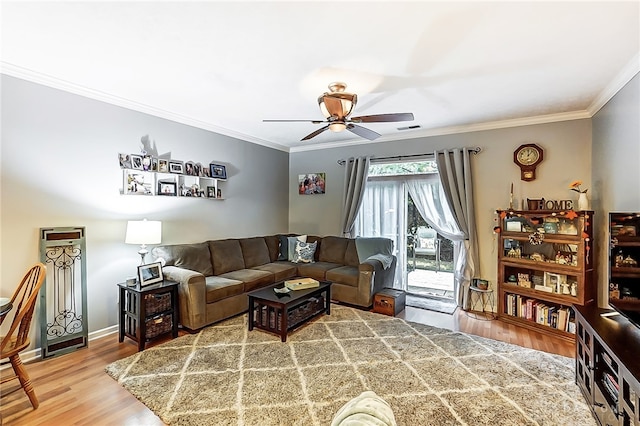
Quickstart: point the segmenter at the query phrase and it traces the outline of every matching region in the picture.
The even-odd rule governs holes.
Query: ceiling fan
[[[415,119],[412,113],[398,113],[380,114],[351,117],[350,116],[357,102],[357,95],[345,92],[346,84],[342,82],[334,82],[329,85],[330,92],[326,92],[317,99],[321,110],[326,119],[322,120],[286,119],[267,119],[262,122],[298,122],[302,121],[317,124],[327,123],[327,125],[313,132],[301,139],[301,141],[308,140],[322,133],[328,129],[335,132],[346,130],[372,141],[382,135],[367,128],[357,125],[361,123],[390,122],[411,121]]]

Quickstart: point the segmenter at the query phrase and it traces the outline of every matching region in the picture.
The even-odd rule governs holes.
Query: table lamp
[[[146,247],[147,244],[159,244],[161,241],[161,221],[149,221],[145,219],[140,221],[128,221],[127,224],[125,242],[127,244],[138,244],[142,245],[138,253],[141,257],[141,264],[145,265],[145,258],[148,251]]]

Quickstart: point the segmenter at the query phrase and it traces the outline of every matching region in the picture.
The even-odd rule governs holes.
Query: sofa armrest
[[[385,287],[393,287],[397,258],[393,255],[393,260],[391,266],[385,270],[380,260],[368,259],[358,266],[358,299],[360,305],[365,306],[371,306],[373,303],[373,295]]]
[[[164,266],[163,271],[165,278],[179,282],[178,290],[179,300],[180,323],[186,328],[193,330],[201,328],[206,324],[206,285],[205,276],[198,272],[173,266]]]

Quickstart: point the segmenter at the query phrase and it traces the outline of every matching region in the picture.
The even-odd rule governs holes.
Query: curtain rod
[[[401,155],[400,156],[378,157],[372,157],[372,160],[399,160],[412,158],[419,157],[423,157],[435,154],[433,153],[427,153],[423,154]],[[483,149],[480,147],[476,147],[471,149],[470,147],[469,152],[476,154],[480,153]],[[348,161],[344,159],[341,159],[336,162],[340,165],[343,165]]]

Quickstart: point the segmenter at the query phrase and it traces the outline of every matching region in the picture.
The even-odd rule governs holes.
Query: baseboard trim
[[[114,325],[109,327],[89,333],[88,338],[89,343],[93,340],[117,333],[118,331],[118,325]],[[42,354],[42,348],[37,348],[21,353],[20,357],[23,363],[27,363],[41,358]],[[0,364],[0,370],[4,370],[6,368],[10,368],[10,364],[8,360],[4,361]]]

